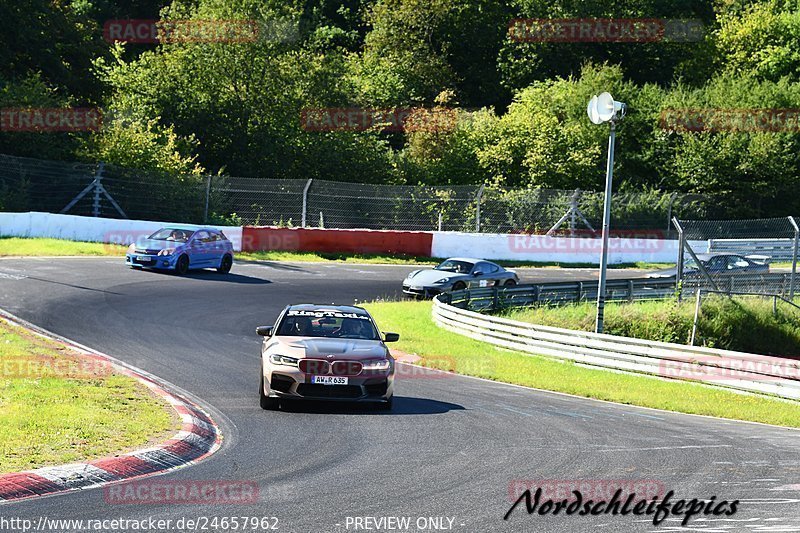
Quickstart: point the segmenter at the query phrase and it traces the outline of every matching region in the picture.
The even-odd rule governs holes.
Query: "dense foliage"
[[[1,5],[0,108],[94,106],[105,109],[101,131],[78,133],[0,132],[0,152],[46,159],[96,161],[176,175],[207,173],[274,178],[316,178],[374,183],[487,184],[501,190],[509,188],[602,189],[607,129],[589,123],[584,110],[590,95],[606,90],[629,105],[629,114],[618,129],[616,188],[622,191],[674,191],[712,195],[719,216],[773,216],[800,213],[800,134],[797,117],[778,131],[731,130],[692,132],[664,120],[677,109],[800,109],[800,8],[796,0],[628,0],[621,2],[554,0],[173,0],[124,0],[25,0]],[[653,42],[520,42],[510,37],[509,24],[516,18],[613,18],[693,19],[702,23],[705,32],[699,41],[661,40]],[[102,37],[106,21],[125,18],[175,20],[257,20],[259,38],[237,42],[166,42],[159,44],[111,44]],[[307,131],[300,120],[303,110],[323,108],[428,108],[427,126],[398,131]],[[431,128],[431,116],[445,117]]]

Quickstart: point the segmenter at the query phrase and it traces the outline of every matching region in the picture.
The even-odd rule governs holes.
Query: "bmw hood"
[[[286,355],[313,358],[323,358],[333,354],[338,359],[351,359],[355,360],[380,359],[388,356],[388,349],[379,341],[372,340],[354,339],[309,338],[297,337],[292,337],[279,341],[288,348]]]
[[[442,279],[446,278],[450,281],[441,283],[442,284],[448,284],[456,280],[463,279],[469,276],[462,274],[432,269],[422,270],[412,273],[412,277],[405,280],[416,286],[428,286],[437,285],[437,282]]]

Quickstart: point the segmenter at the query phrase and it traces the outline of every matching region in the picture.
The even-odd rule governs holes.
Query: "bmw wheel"
[[[260,396],[260,407],[265,410],[276,410],[279,406],[279,400],[276,398],[272,398],[268,396],[265,392],[265,384],[264,380],[263,371],[261,372],[260,389],[259,387]]]
[[[188,272],[189,268],[189,258],[185,255],[181,255],[176,262],[175,271],[178,275],[184,275]]]
[[[232,267],[232,257],[226,254],[222,259],[220,265],[217,269],[217,273],[225,274],[229,273]]]
[[[455,291],[462,290],[466,288],[466,284],[463,282],[459,281],[455,283],[454,284],[452,290]]]
[[[517,285],[517,282],[513,279],[509,279],[505,281],[503,285],[508,287]]]

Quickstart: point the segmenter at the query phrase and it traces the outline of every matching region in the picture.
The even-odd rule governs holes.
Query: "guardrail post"
[[[678,232],[678,249],[676,261],[676,289],[678,301],[681,301],[682,297],[682,290],[681,283],[683,276],[684,253],[685,235],[682,227],[679,221],[676,217],[673,217],[672,221]]]
[[[577,296],[576,300],[579,302],[583,300],[585,295],[584,296],[583,282],[578,281],[580,282],[577,282]]]
[[[534,288],[534,301],[537,305],[538,304],[540,300],[541,289],[540,285],[535,285]]]
[[[209,173],[206,180],[205,195],[204,218],[204,224],[208,224],[209,201],[210,197],[211,183],[212,177]]]
[[[628,300],[629,302],[633,302],[634,298],[634,284],[633,280],[628,280],[628,287],[629,295]]]
[[[699,311],[701,303],[701,290],[698,286],[696,293],[696,300],[694,316],[693,322],[693,326],[690,339],[690,345],[693,346],[694,344],[696,334],[699,315]]]
[[[793,300],[794,296],[794,282],[796,274],[798,253],[798,245],[800,242],[800,229],[793,216],[789,216],[788,218],[794,229],[794,237],[792,259],[792,268],[790,278],[790,285],[789,290],[790,300]]]
[[[302,200],[301,223],[301,227],[305,229],[307,222],[307,208],[308,192],[313,180],[308,178],[303,190]]]
[[[481,184],[481,185],[476,195],[476,221],[475,232],[480,234],[481,226],[481,202],[483,194],[485,188],[485,184]]]
[[[494,285],[493,290],[493,311],[496,311],[499,307],[499,287]]]
[[[470,299],[470,291],[469,289],[465,289],[464,293],[464,297],[465,309],[469,309]]]

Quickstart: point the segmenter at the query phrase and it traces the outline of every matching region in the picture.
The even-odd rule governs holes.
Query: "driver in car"
[[[337,336],[344,337],[364,337],[363,325],[361,320],[351,318],[347,318],[342,321],[341,326],[337,332]]]
[[[177,230],[173,230],[167,238],[166,240],[173,241],[182,241],[184,237],[182,232],[181,232]]]
[[[311,319],[307,317],[296,317],[294,323],[294,335],[299,336],[309,336],[312,332],[312,326]]]

